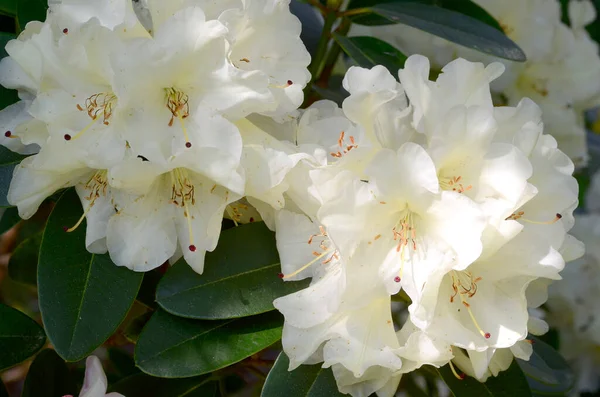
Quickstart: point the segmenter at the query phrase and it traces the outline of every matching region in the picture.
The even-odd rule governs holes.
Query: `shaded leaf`
[[[502,58],[518,61],[525,61],[526,57],[524,53],[516,44],[497,29],[466,15],[439,7],[427,4],[398,2],[377,5],[370,8],[371,12],[388,19],[393,22],[405,24],[430,33],[456,43],[475,50]]]
[[[5,210],[0,219],[0,234],[2,234],[9,230],[21,221],[18,211],[16,207],[10,207]]]
[[[159,309],[153,316],[143,330],[138,340],[135,352],[136,365],[144,372],[154,376],[170,378],[177,377],[189,377],[209,373],[240,361],[270,346],[281,338],[283,319],[279,313],[274,312],[240,319],[216,321],[191,320],[173,316]]]
[[[4,385],[0,379],[0,397],[9,397],[9,395]]]
[[[158,286],[156,295],[159,305],[167,311],[181,317],[201,319],[221,319],[236,318],[259,314],[274,310],[273,300],[308,286],[309,281],[295,282],[285,282],[277,276],[280,271],[279,257],[276,247],[274,234],[262,222],[243,225],[222,232],[216,250],[206,255],[205,270],[202,275],[197,274],[182,260],[173,266],[167,273]]]
[[[511,365],[506,371],[500,372],[497,377],[490,377],[484,384],[471,377],[467,377],[462,380],[457,379],[453,374],[449,365],[447,365],[437,370],[454,395],[460,397],[466,396],[489,397],[531,397],[532,395],[528,385],[527,380],[516,361],[513,361]]]
[[[54,350],[46,349],[39,354],[33,362],[30,368],[25,381],[22,397],[62,397],[66,395],[76,395],[78,392],[77,388],[64,361],[58,356]]]
[[[19,25],[22,30],[25,29],[26,24],[32,21],[44,21],[46,17],[46,11],[48,7],[48,3],[47,0],[18,0],[16,12]]]
[[[18,310],[0,303],[0,370],[8,368],[20,363],[30,357],[42,348],[46,340],[44,330],[32,319]]]
[[[529,338],[533,341],[533,353],[529,361],[517,360],[520,367],[527,377],[531,390],[536,393],[551,396],[562,396],[572,389],[575,378],[568,364],[560,354],[550,346],[539,339],[530,336]]]
[[[288,371],[289,363],[289,358],[282,352],[277,359],[273,367],[269,373],[262,391],[261,397],[278,397],[284,395],[287,397],[332,397],[345,395],[338,391],[337,385],[331,369],[329,368],[322,368],[320,364],[314,365],[303,365],[292,371]]]
[[[8,207],[12,206],[8,203],[7,196],[8,191],[13,174],[13,170],[18,163],[27,156],[24,156],[11,151],[3,146],[0,146],[0,207]]]
[[[16,15],[17,5],[17,0],[0,0],[0,13],[2,13],[8,15]]]
[[[498,30],[502,31],[501,27],[494,17],[489,14],[486,10],[471,0],[351,0],[348,9],[365,8],[388,3],[399,3],[403,2],[418,3],[433,5],[457,12],[469,16],[493,27]],[[356,23],[373,26],[380,25],[387,25],[395,23],[381,16],[371,14],[357,17],[354,21]]]
[[[404,67],[404,63],[407,57],[393,46],[382,40],[372,37],[365,36],[351,37],[347,37],[334,33],[333,37],[348,56],[355,60],[359,66],[366,68],[371,68],[377,65],[384,65],[394,77],[398,74],[398,70]]]
[[[135,363],[131,355],[131,354],[120,348],[108,348],[108,356],[109,360],[117,375],[121,378],[129,377],[140,372],[135,366]]]
[[[39,232],[22,241],[14,250],[9,260],[9,264],[8,273],[11,279],[18,282],[35,286],[37,283],[37,268],[39,253],[43,232]]]
[[[205,391],[204,387],[209,386],[210,376],[200,376],[184,379],[168,379],[153,377],[147,374],[139,373],[126,378],[108,387],[110,392],[117,392],[129,397],[167,396],[172,397],[188,397],[193,396],[195,391]]]
[[[85,357],[109,338],[122,322],[133,303],[141,283],[143,275],[114,265],[107,255],[93,255],[85,249],[85,221],[78,229],[71,233],[64,232],[63,227],[75,224],[83,212],[78,198],[73,189],[69,189],[61,196],[50,216],[42,240],[38,268],[39,301],[43,319],[48,336],[59,354],[68,361],[77,361]]]

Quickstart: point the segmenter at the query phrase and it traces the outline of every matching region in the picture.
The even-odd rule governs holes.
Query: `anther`
[[[185,148],[190,148],[192,147],[192,143],[190,142],[186,142],[185,146],[187,147]]]
[[[12,136],[12,132],[10,131],[6,131],[4,135],[6,136],[4,137],[10,138]]]
[[[193,245],[189,245],[188,249],[190,250],[188,251],[195,252],[197,250],[196,246],[192,244]]]
[[[287,83],[288,86],[290,86],[294,84],[292,80],[288,80]]]
[[[69,33],[69,29],[68,28],[64,28],[62,32],[65,34],[68,34]]]
[[[401,282],[401,278],[398,276],[397,275],[394,279],[395,282],[397,283]]]
[[[70,134],[66,134],[65,133],[64,138],[66,141],[70,141],[72,138]]]
[[[489,333],[485,333],[484,337],[487,339],[490,339],[491,338],[491,334]]]
[[[283,278],[285,277],[283,273],[278,273],[278,277],[281,279],[285,279]]]

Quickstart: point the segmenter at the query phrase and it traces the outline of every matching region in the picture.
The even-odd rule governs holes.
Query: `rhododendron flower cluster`
[[[329,154],[326,166],[318,158],[303,163],[303,175],[290,174],[291,184],[306,184],[304,200],[297,199],[274,217],[284,280],[312,277],[311,287],[276,300],[274,304],[286,317],[282,343],[293,368],[303,363],[321,362],[332,367],[341,391],[362,397],[374,392],[381,396],[393,395],[402,375],[424,364],[439,366],[449,362],[459,378],[462,371],[483,381],[509,366],[514,356],[527,360],[533,351],[526,334],[543,334],[548,327],[528,310],[545,302],[544,288],[528,288],[536,280],[557,280],[566,261],[582,255],[582,245],[570,235],[578,191],[571,160],[557,148],[556,140],[543,132],[540,107],[527,98],[514,107],[493,107],[489,84],[504,72],[501,63],[485,65],[458,59],[445,66],[437,81],[430,81],[429,61],[421,56],[411,56],[399,74],[400,85],[383,66],[370,69],[350,68],[343,83],[351,95],[344,101],[342,111],[354,126],[340,130],[338,138],[321,144]],[[410,299],[408,320],[398,330],[391,318],[391,298],[404,292]]]
[[[533,349],[526,335],[544,333],[548,328],[535,309],[546,301],[548,283],[559,278],[565,262],[583,255],[583,245],[569,234],[579,193],[572,160],[557,147],[557,141],[544,130],[541,107],[517,90],[504,107],[494,107],[491,87],[505,76],[505,65],[494,62],[487,65],[458,58],[445,65],[435,81],[430,80],[430,60],[420,55],[410,56],[396,78],[384,66],[349,68],[342,83],[349,95],[341,105],[321,100],[300,111],[304,88],[310,81],[308,52],[300,40],[300,22],[289,12],[289,0],[147,0],[134,4],[128,0],[52,0],[46,23],[32,23],[6,47],[9,56],[0,63],[0,83],[18,90],[21,101],[0,112],[0,123],[6,132],[0,143],[16,152],[29,155],[15,169],[8,197],[24,219],[31,217],[45,199],[64,188],[75,187],[84,210],[78,223],[64,226],[67,234],[86,223],[86,248],[93,253],[108,253],[116,265],[145,272],[182,257],[198,273],[203,273],[205,253],[216,248],[224,215],[242,223],[253,210],[276,234],[283,282],[312,278],[309,287],[275,300],[273,305],[284,315],[283,346],[292,370],[303,364],[319,363],[332,369],[340,391],[355,396],[394,396],[402,376],[424,365],[450,366],[457,377],[471,376],[483,381],[508,368],[514,357],[528,361]],[[407,319],[399,325],[392,316],[392,300],[405,300]],[[567,101],[586,101],[572,94]]]
[[[300,23],[289,11],[289,0],[208,2],[204,1],[149,1],[138,7],[138,14],[152,18],[137,19],[131,0],[116,1],[63,1],[51,3],[46,23],[31,22],[19,37],[6,45],[9,55],[0,66],[0,79],[4,86],[17,89],[22,100],[2,111],[0,122],[4,128],[3,145],[20,153],[36,153],[17,166],[8,196],[25,220],[34,214],[42,201],[61,188],[75,186],[84,208],[80,222],[87,218],[86,248],[95,254],[109,252],[115,264],[143,272],[183,256],[196,271],[202,272],[205,252],[216,248],[223,212],[243,195],[258,195],[262,202],[277,202],[277,192],[272,192],[283,169],[291,166],[285,147],[257,145],[270,137],[262,131],[246,127],[242,120],[251,113],[261,113],[277,119],[302,104],[302,90],[310,76],[306,68],[311,58],[299,38]],[[65,225],[68,232],[80,226]]]

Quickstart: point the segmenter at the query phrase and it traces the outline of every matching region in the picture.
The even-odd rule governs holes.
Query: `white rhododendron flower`
[[[126,397],[121,394],[114,392],[107,394],[108,382],[100,361],[98,357],[91,355],[86,360],[86,366],[84,382],[80,392],[79,397]],[[63,396],[66,397],[73,397],[71,396]]]
[[[600,254],[598,243],[600,236],[600,215],[594,213],[576,216],[576,225],[572,233],[586,244],[586,253],[584,257],[567,265],[562,273],[563,281],[550,285],[549,292],[549,298],[547,303],[548,313],[547,320],[552,327],[559,331],[560,341],[560,352],[571,365],[576,375],[575,391],[580,392],[596,392],[600,387],[598,380],[600,373],[600,355],[597,350],[600,345],[599,331],[600,327],[600,315],[597,304],[600,291]]]
[[[341,391],[360,397],[376,391],[380,396],[391,395],[396,389],[389,384],[424,363],[441,366],[455,358],[457,367],[481,380],[508,368],[514,356],[528,360],[532,345],[525,339],[532,328],[525,291],[534,280],[557,280],[566,260],[582,255],[581,244],[566,233],[571,229],[578,191],[571,160],[557,149],[555,139],[543,133],[540,109],[527,98],[514,107],[493,107],[490,83],[504,72],[501,64],[484,65],[459,59],[445,66],[436,82],[429,80],[429,63],[425,57],[411,56],[399,74],[400,86],[384,68],[350,68],[343,83],[351,94],[343,103],[343,112],[365,136],[356,148],[328,160],[328,164],[299,168],[313,182],[309,189],[317,205],[278,214],[276,228],[284,281],[313,276],[311,287],[275,301],[275,305],[285,316],[284,347],[292,365],[322,361],[332,367]],[[402,290],[411,299],[402,337],[390,338],[393,327],[384,324],[390,312],[389,297]],[[376,342],[365,339],[365,349],[380,349],[379,361],[364,354],[351,362],[338,353],[353,354],[353,339],[382,332]],[[293,172],[288,177],[296,176],[305,185],[307,178]],[[431,350],[424,350],[425,340],[430,342]],[[311,247],[318,238],[319,250]],[[364,318],[356,324],[353,316]]]
[[[459,57],[477,60],[487,63],[494,61],[502,62],[506,67],[506,72],[492,84],[492,91],[498,95],[497,102],[514,106],[524,97],[531,98],[541,107],[546,128],[545,132],[553,135],[559,143],[559,147],[579,166],[584,166],[588,158],[583,115],[583,111],[597,105],[600,88],[600,58],[597,45],[585,31],[585,27],[597,18],[595,8],[589,0],[569,0],[568,5],[570,27],[561,22],[561,9],[559,0],[510,0],[506,1],[476,0],[475,2],[496,19],[506,35],[516,43],[526,53],[527,61],[523,63],[498,59],[458,45],[408,26],[392,25],[371,27],[355,26],[354,34],[368,34],[390,42],[406,54],[426,54],[438,68]]]

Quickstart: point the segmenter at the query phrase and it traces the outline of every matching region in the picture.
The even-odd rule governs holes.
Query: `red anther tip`
[[[190,142],[186,142],[185,146],[187,147],[185,148],[190,148],[192,147],[192,143]]]
[[[4,135],[6,136],[4,137],[9,137],[13,134],[12,133],[11,131],[6,131]]]
[[[487,339],[490,339],[491,338],[491,334],[489,333],[485,333],[484,337]]]
[[[287,83],[288,87],[289,86],[293,85],[293,81],[292,80],[288,80]]]
[[[63,225],[63,230],[66,232],[68,232],[69,228],[70,227],[64,226]]]
[[[188,247],[191,252],[195,252],[197,248],[196,247],[195,245],[191,245]]]
[[[466,375],[464,374],[460,374],[459,376],[461,380],[464,380],[466,377]]]
[[[557,213],[556,216],[559,220],[560,219],[562,218],[562,215],[559,213]]]
[[[396,276],[394,279],[395,282],[398,283],[402,280],[401,279],[399,276]]]
[[[281,279],[285,278],[284,277],[284,274],[282,273],[278,273],[278,277]]]
[[[67,134],[66,135],[65,133],[64,138],[66,141],[70,141],[72,139],[71,135]]]
[[[69,30],[68,28],[64,28],[63,31],[64,34],[68,34]]]

